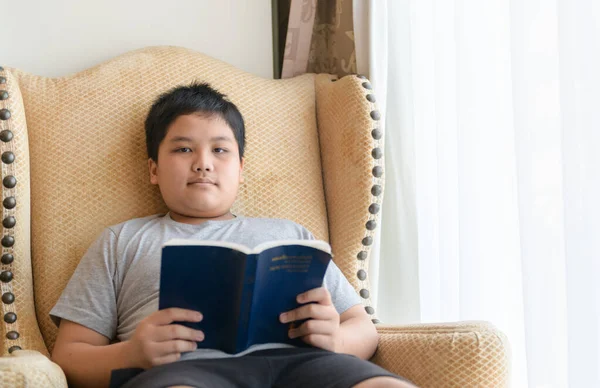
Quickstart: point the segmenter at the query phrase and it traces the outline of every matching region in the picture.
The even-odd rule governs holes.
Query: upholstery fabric
[[[0,387],[13,388],[19,387],[60,388],[67,388],[67,382],[64,374],[60,367],[38,352],[30,350],[17,350],[9,356],[0,358]]]
[[[368,290],[368,278],[360,279],[357,274],[362,270],[366,276],[369,263],[368,256],[371,246],[362,242],[374,238],[374,231],[366,228],[367,221],[377,222],[380,213],[372,214],[368,211],[371,205],[380,206],[383,194],[372,195],[372,187],[377,184],[383,192],[383,177],[373,177],[373,167],[383,167],[383,154],[377,159],[373,158],[373,149],[383,150],[383,138],[377,140],[372,137],[372,130],[378,127],[377,122],[371,116],[371,112],[376,111],[375,104],[367,100],[366,96],[371,95],[370,90],[361,85],[367,81],[356,76],[347,76],[333,83],[328,75],[318,75],[315,81],[316,85],[317,111],[325,188],[329,226],[330,240],[337,264],[354,287],[358,290]],[[364,252],[366,258],[362,260],[357,259],[360,252]],[[367,296],[365,303],[370,306],[370,300]],[[363,291],[363,297],[368,295]]]
[[[2,264],[2,271],[12,272],[14,281],[0,284],[2,295],[9,292],[15,295],[15,301],[11,304],[2,303],[2,316],[11,312],[18,314],[16,322],[9,324],[2,324],[1,337],[4,343],[2,353],[6,355],[9,347],[18,346],[24,349],[35,349],[47,355],[48,353],[39,331],[34,304],[33,290],[31,286],[32,276],[32,266],[30,244],[31,237],[30,220],[30,186],[29,163],[29,145],[26,118],[20,89],[17,80],[8,70],[0,72],[7,82],[1,85],[8,93],[8,99],[0,101],[0,109],[9,109],[11,116],[9,120],[0,121],[0,131],[9,130],[13,135],[12,141],[0,142],[0,152],[13,152],[16,160],[10,164],[2,163],[2,177],[13,175],[17,181],[17,185],[11,189],[2,186],[2,198],[14,197],[16,201],[16,207],[9,209],[3,207],[3,219],[11,216],[15,217],[16,223],[14,228],[5,228],[3,235],[14,236],[15,244],[9,248],[3,248],[2,254],[13,254],[14,262],[8,265]],[[15,340],[7,340],[6,333],[12,331],[19,332],[19,338]]]
[[[434,324],[426,325],[388,326],[378,325],[380,340],[378,349],[371,361],[389,370],[408,378],[420,387],[442,387],[453,388],[476,387],[510,387],[509,347],[507,338],[493,326],[484,322],[461,322],[463,323]]]

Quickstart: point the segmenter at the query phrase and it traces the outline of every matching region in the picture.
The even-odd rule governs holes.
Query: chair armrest
[[[67,381],[64,373],[58,365],[50,361],[47,357],[36,351],[28,350],[17,350],[8,356],[0,357],[0,386],[5,387],[14,387],[18,388],[25,387],[38,387],[67,388]]]
[[[508,341],[505,335],[488,322],[459,322],[457,323],[409,325],[405,326],[394,326],[376,325],[380,336],[378,349],[371,361],[399,375],[409,379],[422,388],[433,387],[509,387],[510,353]]]

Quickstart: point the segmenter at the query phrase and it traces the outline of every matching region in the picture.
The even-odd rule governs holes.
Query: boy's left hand
[[[332,303],[329,291],[324,287],[320,287],[308,291],[297,296],[297,302],[304,305],[293,310],[280,314],[280,322],[287,323],[305,319],[310,319],[298,327],[289,329],[289,338],[295,338],[300,337],[306,343],[316,347],[334,352],[339,352],[341,347],[340,324],[340,316]]]

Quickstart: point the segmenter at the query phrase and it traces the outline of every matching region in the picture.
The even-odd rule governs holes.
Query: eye
[[[191,148],[187,147],[180,147],[182,148],[178,148],[173,152],[181,153],[185,153],[192,152]]]
[[[223,153],[228,152],[228,150],[224,148],[222,148],[218,147],[214,149],[214,152],[217,153]]]

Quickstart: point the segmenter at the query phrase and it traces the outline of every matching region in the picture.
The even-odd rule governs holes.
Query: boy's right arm
[[[74,386],[97,387],[107,387],[110,381],[111,371],[115,369],[132,368],[141,368],[146,369],[178,360],[183,352],[191,351],[196,349],[196,343],[204,339],[203,333],[171,322],[180,321],[199,322],[202,318],[201,313],[177,308],[172,308],[157,311],[146,318],[139,323],[132,337],[126,341],[110,344],[108,338],[91,329],[71,321],[62,319],[58,335],[52,354],[52,360],[62,368],[66,375],[70,385]]]

